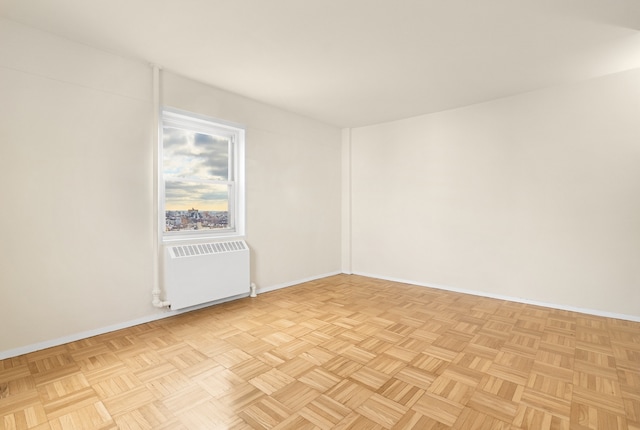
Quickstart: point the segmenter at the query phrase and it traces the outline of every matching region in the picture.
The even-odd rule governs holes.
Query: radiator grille
[[[208,243],[173,246],[168,247],[172,258],[183,258],[204,255],[208,255],[242,251],[247,249],[246,245],[244,241],[229,241],[227,242],[216,242]]]
[[[163,266],[163,283],[167,301],[171,303],[171,309],[176,310],[206,303],[249,295],[250,286],[250,250],[247,244],[241,240],[191,244],[165,245],[164,249],[165,258]]]

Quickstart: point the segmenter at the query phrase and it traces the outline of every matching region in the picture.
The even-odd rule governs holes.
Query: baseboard
[[[257,292],[258,294],[276,290],[293,286],[307,282],[313,281],[324,278],[344,273],[340,271],[335,272],[331,272],[298,280],[279,284],[274,285],[266,287],[258,287]]]
[[[247,294],[241,295],[180,310],[167,310],[151,315],[132,320],[96,329],[80,332],[75,334],[3,351],[0,351],[0,360],[6,359],[87,338],[170,317],[195,310],[200,309],[247,296]],[[355,271],[350,274],[431,288],[489,298],[527,304],[549,308],[570,311],[584,314],[636,322],[640,322],[640,317],[603,311],[549,303],[515,297],[457,288],[433,283],[425,283],[412,280]],[[273,291],[324,278],[344,273],[340,271],[336,271],[293,281],[256,289],[258,293]]]
[[[116,324],[91,330],[81,332],[70,335],[57,338],[4,351],[0,351],[0,360],[9,358],[53,347],[107,333],[139,325],[170,317],[184,313],[200,309],[248,296],[248,293],[240,295],[202,304],[187,308],[178,310],[159,310],[158,313]]]
[[[108,326],[81,332],[16,348],[3,351],[0,351],[0,360],[6,359],[56,346],[123,329],[150,322],[215,305],[240,298],[248,296],[248,293],[179,310],[166,310],[136,319]],[[257,289],[257,293],[262,293],[276,290],[327,277],[336,275],[342,272],[336,271],[276,285]]]
[[[352,272],[356,275],[402,283],[431,288],[476,296],[527,304],[554,309],[565,310],[590,315],[616,319],[625,320],[636,322],[640,322],[640,316],[627,315],[604,311],[543,302],[522,298],[484,292],[480,291],[463,289],[432,283],[425,283],[406,279],[391,277],[368,273],[358,272]]]

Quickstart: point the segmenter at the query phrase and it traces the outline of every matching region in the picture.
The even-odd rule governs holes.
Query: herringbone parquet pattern
[[[354,276],[340,275],[126,329],[0,362],[0,429],[365,429],[640,429],[640,324]]]

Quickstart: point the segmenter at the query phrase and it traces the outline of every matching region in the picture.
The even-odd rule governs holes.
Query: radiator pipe
[[[161,291],[158,289],[154,289],[152,292],[153,299],[151,304],[155,307],[160,308],[170,308],[171,304],[169,301],[162,301],[160,298]]]
[[[159,274],[160,268],[160,248],[159,239],[160,235],[159,208],[159,189],[158,180],[159,158],[160,120],[161,97],[160,88],[160,72],[161,68],[158,65],[152,64],[153,74],[153,150],[154,157],[153,170],[153,182],[154,217],[153,228],[153,247],[154,251],[153,266],[153,275],[152,306],[159,308],[170,308],[171,302],[161,300],[160,278]]]

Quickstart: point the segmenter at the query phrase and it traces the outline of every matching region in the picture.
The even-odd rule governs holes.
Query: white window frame
[[[160,238],[163,243],[199,239],[208,240],[229,237],[245,236],[245,193],[244,166],[245,128],[241,125],[194,113],[165,106],[161,109],[158,145],[158,179],[159,203],[158,217]],[[229,137],[232,143],[230,150],[230,172],[228,181],[217,181],[229,184],[229,197],[228,208],[229,228],[204,230],[186,230],[170,232],[165,231],[166,221],[165,196],[165,183],[163,159],[163,139],[165,126],[184,129],[204,134],[221,135]],[[199,182],[194,180],[189,179],[190,182]]]

